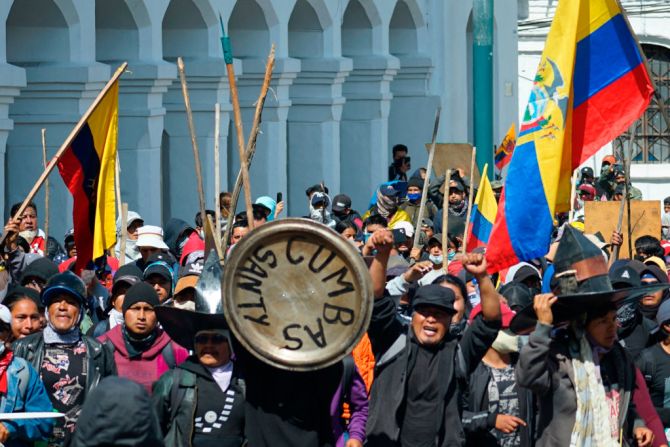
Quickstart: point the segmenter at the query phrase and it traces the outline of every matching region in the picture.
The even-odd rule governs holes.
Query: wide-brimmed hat
[[[195,311],[175,307],[168,305],[161,305],[154,308],[159,322],[173,341],[190,350],[194,350],[194,338],[197,333],[204,330],[229,330],[224,316],[221,295],[221,283],[222,273],[219,258],[215,255],[215,250],[211,250],[205,261],[200,277],[195,288]]]
[[[138,229],[138,238],[136,242],[136,247],[151,247],[164,250],[168,250],[168,246],[164,241],[164,235],[163,230],[161,227],[149,225],[145,225]]]
[[[650,286],[632,287],[615,290],[612,286],[608,273],[608,266],[602,251],[579,231],[571,226],[567,226],[558,246],[554,260],[555,273],[554,278],[555,287],[553,291],[559,297],[552,307],[553,325],[559,325],[574,319],[590,310],[613,304],[620,305],[630,300],[634,300],[653,290],[659,290],[669,286],[657,284]],[[532,331],[535,326],[537,319],[532,303],[520,310],[511,322],[510,329],[517,334],[524,334]]]

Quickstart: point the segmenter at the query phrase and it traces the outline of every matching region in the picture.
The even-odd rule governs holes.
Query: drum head
[[[290,218],[267,223],[252,231],[233,248],[225,265],[223,303],[224,311],[229,327],[243,346],[260,360],[282,369],[300,371],[320,369],[335,363],[351,352],[367,329],[372,312],[373,296],[371,280],[364,260],[351,244],[329,228],[308,219]]]

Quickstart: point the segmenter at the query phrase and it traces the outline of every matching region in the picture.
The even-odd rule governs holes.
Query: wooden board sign
[[[472,152],[472,145],[468,143],[436,143],[435,153],[433,161],[433,175],[436,177],[444,176],[448,168],[455,169],[462,169],[467,177],[471,177],[470,171]],[[477,165],[475,164],[474,180],[473,184],[478,186],[480,179],[480,174]],[[426,146],[427,151],[430,152],[431,143],[427,143]],[[490,171],[493,166],[489,166]]]
[[[592,234],[600,232],[608,243],[610,238],[617,225],[620,207],[620,202],[610,201],[604,202],[590,201],[585,203],[585,233]],[[634,252],[634,243],[636,239],[644,235],[651,235],[655,237],[660,237],[661,226],[660,205],[658,201],[631,201],[631,213],[632,243]],[[628,230],[627,211],[624,207],[622,224],[623,244],[620,250],[619,258],[633,258],[628,249]]]

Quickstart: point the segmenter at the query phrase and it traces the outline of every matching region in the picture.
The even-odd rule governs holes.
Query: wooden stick
[[[428,163],[426,169],[426,173],[423,186],[419,211],[415,225],[414,239],[413,244],[414,247],[418,247],[420,238],[420,230],[428,194],[428,190],[432,168],[436,145],[436,141],[439,125],[441,110],[441,106],[437,107],[432,138],[431,147],[429,153]],[[448,177],[444,181],[448,183]]]
[[[121,232],[119,260],[119,265],[122,266],[125,264],[125,255],[127,236],[127,230],[128,208],[128,203],[122,203],[121,208]]]
[[[628,257],[632,259],[633,256],[632,241],[631,212],[630,203],[630,166],[632,157],[633,147],[636,129],[637,127],[636,122],[634,122],[628,147],[628,151],[624,156],[625,189],[625,196],[624,200],[626,203],[627,225],[627,243],[629,252]]]
[[[626,198],[622,198],[621,202],[618,217],[618,221],[616,229],[616,233],[621,233],[622,229],[623,218],[625,206],[628,201],[626,199],[628,196],[628,173],[626,168],[627,160],[632,154],[632,141],[634,140],[637,126],[633,122],[633,126],[630,133],[629,152],[631,153],[627,153],[624,148],[624,172],[626,175],[626,183],[625,190]],[[620,250],[620,246],[618,245],[614,247],[610,261],[610,265],[619,258]],[[629,235],[628,239],[630,244],[630,234],[631,230],[629,226],[628,231]],[[629,256],[632,255],[632,251],[629,251]]]
[[[32,188],[15,214],[12,218],[14,220],[18,219],[23,213],[29,202],[33,200],[35,196],[46,179],[82,128],[86,123],[88,119],[102,100],[107,92],[111,89],[114,84],[124,72],[128,64],[124,61],[117,69],[114,74],[100,92],[96,98],[79,120],[65,140],[52,158],[49,163]],[[10,232],[6,232],[0,238],[0,246],[2,246]]]
[[[468,230],[470,220],[474,197],[473,190],[474,192],[474,170],[476,155],[476,147],[473,147],[471,159],[470,174],[470,185],[468,197],[468,207],[466,215],[465,227],[462,242],[462,253],[465,254],[466,250]],[[445,183],[445,195],[448,195],[448,183]]]
[[[449,195],[446,189],[443,196],[442,217],[442,245],[443,265],[443,269],[446,274],[448,271],[448,266],[449,262],[448,257],[448,211],[449,213],[448,206],[449,208],[448,195]],[[448,180],[451,174],[451,169],[447,169],[445,176],[445,185],[447,185],[448,190]]]
[[[271,81],[275,58],[275,45],[273,44],[267,60],[264,81],[256,104],[256,108],[252,128],[247,143],[245,154],[248,164],[250,164],[255,153],[257,137],[260,130],[260,126],[262,115],[262,111]],[[238,173],[231,197],[230,212],[227,221],[225,235],[222,242],[222,253],[226,253],[228,241],[232,232],[233,220],[242,186],[242,173],[240,169]]]
[[[201,218],[205,220],[205,204],[203,183],[199,153],[195,128],[194,125],[191,105],[185,73],[185,69],[182,57],[178,57],[177,63],[185,106],[188,126],[190,134],[194,158],[195,170],[197,182],[200,212]]]
[[[218,101],[215,105],[215,118],[214,141],[214,182],[215,192],[214,197],[215,205],[214,209],[215,213],[215,223],[216,235],[215,237],[219,242],[220,247],[221,233],[221,214],[219,196],[221,191],[220,186],[220,106]]]
[[[244,190],[246,213],[250,231],[254,226],[250,184],[248,172],[248,161],[245,152],[245,147],[243,127],[237,87],[234,70],[234,66],[231,53],[231,58],[225,58],[230,91],[231,101],[233,108],[234,122],[236,131],[238,151],[240,166],[240,173]],[[235,210],[231,201],[231,212]]]
[[[45,191],[44,220],[45,246],[45,252],[48,247],[49,227],[49,203],[50,187],[48,177],[45,180]],[[46,137],[46,129],[42,127],[41,131],[42,151],[43,161],[43,165],[46,170],[47,167],[47,160]]]

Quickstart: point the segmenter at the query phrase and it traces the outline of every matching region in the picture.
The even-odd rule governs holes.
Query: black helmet
[[[594,172],[592,168],[588,167],[585,167],[581,169],[581,177],[583,178],[585,177],[594,178]]]
[[[53,298],[60,293],[66,293],[76,298],[82,306],[85,304],[86,288],[84,282],[75,274],[69,271],[65,271],[65,272],[57,274],[50,278],[41,294],[41,299],[43,304],[48,307]]]

